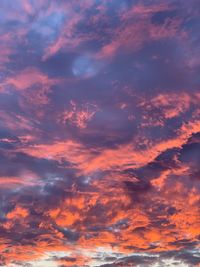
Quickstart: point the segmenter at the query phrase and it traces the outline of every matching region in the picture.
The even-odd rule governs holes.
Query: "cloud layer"
[[[132,0],[83,0],[58,1],[40,0],[1,0],[0,5],[0,187],[0,266],[79,267],[152,266],[199,266],[200,259],[199,250],[200,218],[199,214],[200,186],[200,131],[199,48],[200,38],[198,25],[200,21],[200,7],[196,0],[187,1],[171,0],[164,1]]]

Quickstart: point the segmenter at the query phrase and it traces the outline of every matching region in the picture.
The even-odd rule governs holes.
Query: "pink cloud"
[[[182,38],[186,37],[184,31],[181,31],[181,19],[169,19],[162,25],[153,25],[151,22],[151,18],[153,14],[157,12],[171,10],[172,7],[166,4],[155,5],[149,6],[144,6],[139,4],[135,6],[130,10],[123,12],[120,17],[121,21],[121,25],[112,32],[110,33],[112,37],[110,42],[104,45],[101,50],[97,53],[97,57],[104,58],[111,58],[117,53],[127,53],[131,51],[136,51],[142,48],[145,44],[154,40],[158,40],[173,37]]]
[[[41,72],[36,68],[32,67],[28,67],[28,68],[20,72],[14,76],[12,77],[6,78],[8,79],[4,82],[7,84],[14,86],[16,89],[17,90],[24,90],[31,87],[32,86],[38,84],[49,87],[57,83],[58,81],[57,79],[53,79],[49,78],[46,74],[44,74]]]
[[[77,107],[79,106],[73,101],[71,101],[71,109],[69,110],[64,111],[64,112],[61,116],[60,121],[65,124],[69,123],[76,126],[81,129],[82,129],[86,128],[89,121],[91,121],[95,114],[98,110],[98,108],[96,105],[87,103],[81,107]]]

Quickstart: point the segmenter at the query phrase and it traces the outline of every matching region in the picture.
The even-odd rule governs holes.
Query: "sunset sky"
[[[199,238],[200,234],[200,0],[0,0],[0,267],[174,267],[189,267],[200,266]]]

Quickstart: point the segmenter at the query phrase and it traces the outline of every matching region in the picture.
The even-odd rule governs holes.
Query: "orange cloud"
[[[12,220],[13,219],[21,218],[25,218],[27,217],[29,213],[27,209],[17,206],[16,206],[14,210],[13,210],[7,214],[7,218]]]

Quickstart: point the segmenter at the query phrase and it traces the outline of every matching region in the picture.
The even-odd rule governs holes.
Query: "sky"
[[[159,267],[189,267],[200,266],[200,163],[200,76],[200,9],[199,0],[43,0],[0,0],[0,267],[8,267]]]

